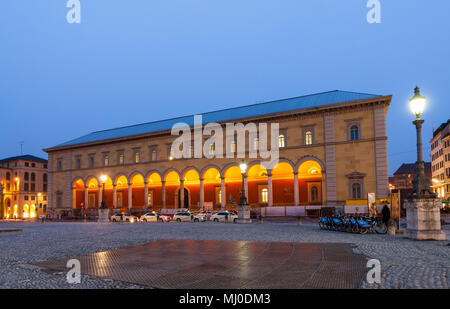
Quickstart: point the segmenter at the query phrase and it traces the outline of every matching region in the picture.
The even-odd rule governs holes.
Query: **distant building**
[[[394,176],[389,178],[389,186],[391,192],[400,192],[400,202],[403,206],[403,200],[412,192],[413,186],[412,182],[416,175],[416,163],[408,163],[406,164],[402,164],[398,170],[394,174]],[[425,175],[431,180],[431,162],[425,162]]]
[[[47,160],[31,155],[23,155],[21,156],[11,157],[0,160],[0,218],[22,218],[24,219],[36,217],[45,213],[47,202],[48,178],[48,171]]]
[[[433,137],[430,142],[431,146],[431,154],[432,176],[432,190],[437,193],[439,197],[445,200],[450,200],[450,119],[445,123],[441,124],[433,133]]]

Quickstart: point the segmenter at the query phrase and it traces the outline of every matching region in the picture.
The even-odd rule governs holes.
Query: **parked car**
[[[146,213],[140,217],[140,221],[145,222],[167,222],[171,221],[171,220],[170,216],[168,216],[154,212],[149,212],[147,213]]]
[[[173,221],[180,222],[189,222],[193,220],[194,215],[189,212],[176,212],[173,217]]]
[[[137,222],[138,220],[138,218],[134,216],[128,214],[124,214],[120,213],[121,214],[116,214],[112,216],[111,216],[110,220],[113,222]]]
[[[238,216],[231,212],[226,211],[222,211],[216,213],[211,216],[211,220],[215,222],[226,222],[228,217],[228,222],[236,222],[238,218]]]
[[[173,220],[177,222],[202,222],[206,221],[206,217],[204,216],[202,216],[196,215],[190,212],[179,212],[175,213],[172,220]]]

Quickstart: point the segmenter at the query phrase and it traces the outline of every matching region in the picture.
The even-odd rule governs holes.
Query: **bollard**
[[[263,219],[261,215],[259,215],[258,219],[258,223],[261,224],[263,223]]]
[[[298,220],[297,225],[300,226],[302,225],[302,220],[301,216],[298,216]]]
[[[396,235],[396,226],[394,220],[390,219],[387,223],[388,233],[390,235]]]

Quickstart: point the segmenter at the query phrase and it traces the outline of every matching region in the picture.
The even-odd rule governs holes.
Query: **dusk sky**
[[[382,24],[368,24],[366,0],[247,0],[81,0],[81,24],[69,24],[66,19],[66,0],[1,0],[0,5],[0,96],[2,126],[0,158],[20,155],[20,142],[24,141],[22,153],[48,157],[42,150],[94,131],[273,100],[338,89],[343,90],[393,96],[387,119],[389,167],[390,175],[404,162],[416,162],[414,117],[409,111],[408,102],[417,84],[428,99],[423,132],[425,157],[429,161],[431,130],[449,119],[450,87],[449,81],[450,63],[450,1],[382,0]]]

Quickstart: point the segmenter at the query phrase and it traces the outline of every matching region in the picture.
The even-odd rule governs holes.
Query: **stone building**
[[[432,190],[441,198],[445,201],[450,201],[450,119],[445,123],[441,124],[433,133],[433,137],[430,142],[431,148],[432,180]]]
[[[167,213],[179,208],[200,209],[224,209],[235,208],[240,196],[243,178],[249,203],[253,208],[281,209],[291,213],[303,213],[308,209],[318,209],[324,206],[336,206],[351,212],[367,209],[367,193],[375,193],[379,202],[388,197],[388,180],[386,114],[392,97],[342,91],[327,92],[222,110],[202,114],[204,124],[214,122],[225,128],[225,123],[279,123],[279,136],[275,139],[279,147],[279,163],[268,171],[261,163],[261,157],[253,158],[248,157],[251,148],[259,149],[259,136],[247,136],[245,146],[245,160],[248,167],[242,178],[239,166],[243,159],[237,157],[236,144],[236,136],[223,136],[224,147],[236,154],[235,158],[189,158],[175,159],[171,150],[172,142],[178,137],[171,135],[171,128],[176,123],[194,124],[194,115],[95,132],[43,150],[49,155],[49,206],[56,210],[83,210],[96,209],[104,198],[109,207],[117,210],[135,212],[147,209],[161,210]],[[101,191],[104,183],[105,197]],[[210,137],[204,136],[203,141]]]
[[[0,217],[9,219],[18,218],[26,219],[36,217],[45,213],[47,205],[48,177],[47,160],[31,155],[20,155],[22,156],[11,157],[0,160]]]
[[[400,192],[400,205],[403,210],[403,206],[404,200],[412,193],[413,189],[413,184],[412,182],[416,176],[416,167],[417,169],[416,163],[403,163],[397,170],[394,174],[390,183],[391,187],[390,186],[391,192]],[[431,172],[431,162],[425,162],[425,176],[431,180],[432,173]]]

